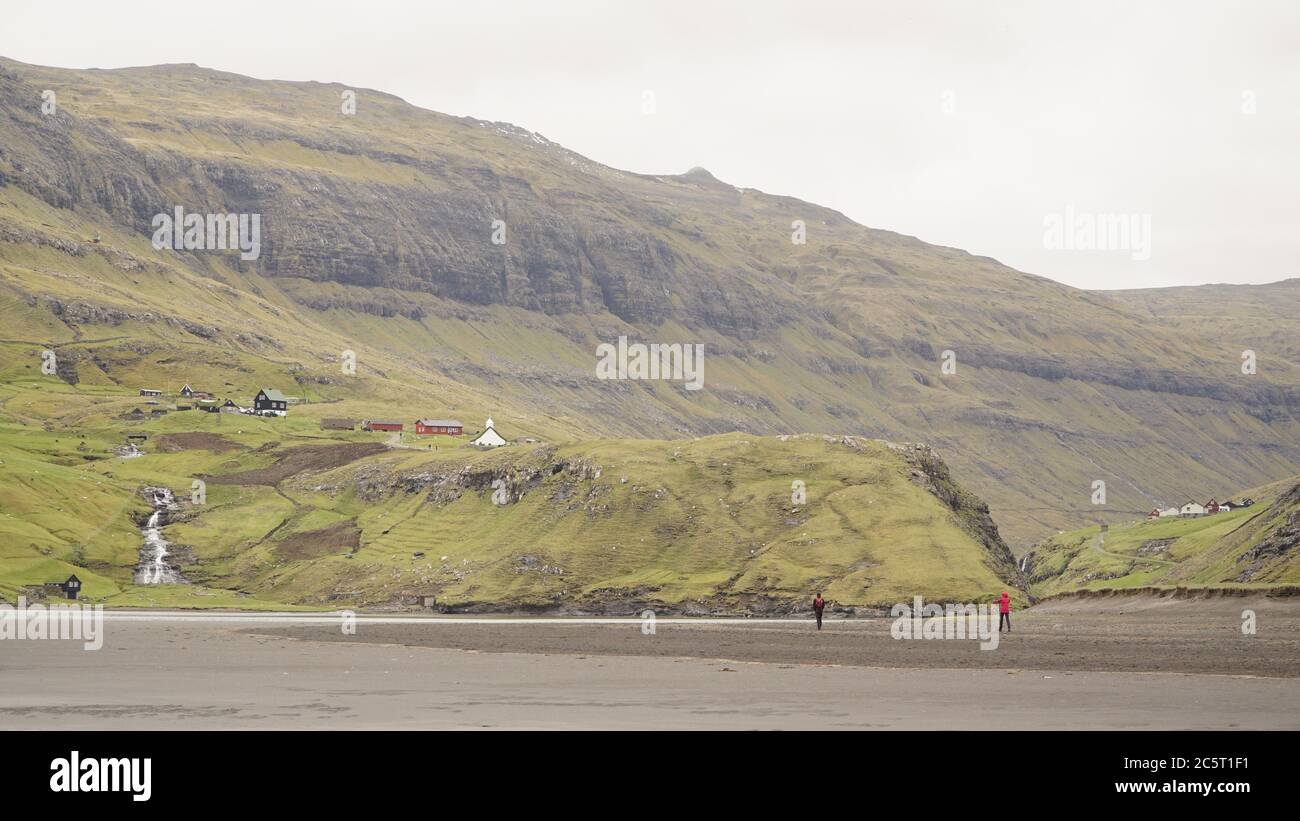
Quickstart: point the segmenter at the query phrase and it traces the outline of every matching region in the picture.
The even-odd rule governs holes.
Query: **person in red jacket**
[[[816,620],[817,628],[819,631],[822,627],[823,610],[825,606],[825,602],[819,591],[814,598],[813,604]]]
[[[1005,623],[1007,632],[1011,632],[1010,617],[1010,601],[1008,593],[1004,591],[998,601],[1000,611],[999,632],[1002,632],[1002,627]]]

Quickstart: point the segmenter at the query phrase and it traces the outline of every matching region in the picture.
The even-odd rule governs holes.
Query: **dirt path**
[[[1093,543],[1094,549],[1099,553],[1106,556],[1132,562],[1145,562],[1162,565],[1170,566],[1174,566],[1178,563],[1172,561],[1156,559],[1142,556],[1131,556],[1120,554],[1112,553],[1103,549],[1104,539],[1103,534],[1098,534]]]

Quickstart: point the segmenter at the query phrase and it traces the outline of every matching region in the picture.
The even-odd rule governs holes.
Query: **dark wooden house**
[[[272,411],[287,412],[287,398],[278,390],[262,388],[254,399],[253,404],[254,410],[259,412],[268,411]]]

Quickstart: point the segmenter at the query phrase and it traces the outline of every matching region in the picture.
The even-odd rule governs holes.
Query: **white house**
[[[486,421],[485,428],[483,432],[470,443],[473,445],[484,447],[494,447],[506,445],[507,441],[500,434],[495,431],[492,418],[490,416]]]
[[[1170,507],[1159,511],[1159,517],[1171,517],[1180,515],[1180,510],[1176,507]]]
[[[1198,503],[1190,501],[1183,505],[1178,514],[1185,517],[1194,517],[1206,515],[1206,508]]]

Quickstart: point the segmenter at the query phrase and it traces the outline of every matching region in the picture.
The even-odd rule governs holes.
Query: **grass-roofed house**
[[[287,413],[287,406],[288,402],[285,396],[278,390],[262,388],[254,399],[253,404],[254,410],[259,413],[268,411],[275,412],[281,415]]]

